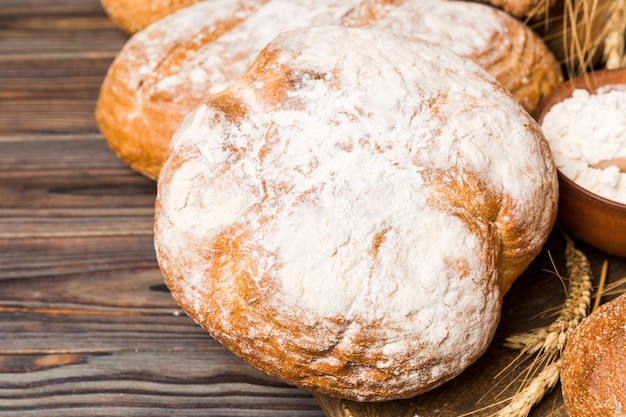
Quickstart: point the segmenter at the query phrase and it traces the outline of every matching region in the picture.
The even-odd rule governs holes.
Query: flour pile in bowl
[[[550,144],[557,167],[562,173],[582,187],[602,197],[621,203],[626,204],[626,173],[620,171],[619,166],[611,165],[604,168],[593,167],[606,161],[626,160],[626,86],[606,86],[593,94],[583,89],[576,89],[571,97],[553,106],[543,118],[542,129],[546,138]]]

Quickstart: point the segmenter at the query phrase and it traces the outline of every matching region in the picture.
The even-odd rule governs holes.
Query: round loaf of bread
[[[572,334],[568,341],[562,357],[561,383],[564,403],[570,417],[626,417],[626,293],[602,305],[585,319],[581,323]]]
[[[403,0],[390,2],[383,0],[241,0],[229,2],[206,0],[175,13],[153,24],[130,39],[113,62],[103,83],[96,109],[96,119],[101,132],[116,155],[133,169],[155,180],[164,161],[171,136],[186,114],[208,95],[221,91],[241,76],[260,51],[273,37],[286,30],[315,25],[336,24],[384,29],[411,37],[425,38],[449,48],[463,57],[473,60],[493,75],[531,114],[541,99],[561,81],[561,70],[552,54],[531,30],[513,18],[489,6],[461,1],[425,0]]]
[[[141,30],[152,23],[180,9],[202,0],[100,0],[104,10],[113,23],[120,29],[128,34],[133,34]]]
[[[378,401],[410,397],[430,389],[458,375],[485,351],[498,324],[503,294],[539,252],[554,222],[557,199],[556,172],[548,146],[536,122],[492,77],[475,64],[440,46],[382,31],[335,26],[312,28],[283,33],[266,47],[241,79],[191,112],[174,135],[170,155],[159,177],[155,221],[155,247],[165,282],[182,309],[224,345],[256,367],[293,385],[330,395],[360,401]]]

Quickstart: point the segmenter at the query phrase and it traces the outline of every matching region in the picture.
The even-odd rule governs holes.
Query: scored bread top
[[[491,76],[473,63],[431,43],[379,31],[335,26],[311,28],[284,33],[268,45],[241,79],[226,90],[210,97],[186,118],[172,140],[171,154],[159,178],[155,223],[155,246],[165,281],[182,308],[228,348],[259,369],[300,387],[358,401],[377,401],[414,396],[449,380],[471,364],[486,348],[498,323],[503,293],[540,250],[554,221],[557,196],[556,173],[547,145],[537,124]]]

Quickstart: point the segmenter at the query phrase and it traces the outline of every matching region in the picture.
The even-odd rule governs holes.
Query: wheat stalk
[[[626,66],[626,61],[624,37],[626,36],[626,0],[613,0],[611,4],[611,12],[610,17],[607,23],[607,34],[604,40],[604,48],[603,55],[606,69],[613,69]]]
[[[602,265],[598,287],[596,293],[595,300],[592,308],[591,309],[592,312],[600,305],[602,296],[604,295],[604,291],[608,270],[608,260],[605,260]]]
[[[508,404],[493,416],[500,417],[526,417],[532,408],[536,404],[555,386],[559,379],[561,363],[560,355],[569,337],[581,321],[587,316],[591,302],[592,280],[592,272],[588,259],[580,250],[576,249],[572,239],[563,233],[566,241],[565,258],[569,279],[569,288],[567,297],[556,320],[548,326],[539,328],[526,332],[510,336],[505,342],[506,346],[521,351],[521,356],[538,355],[528,369],[529,378],[524,380],[518,392],[508,399]],[[537,368],[544,366],[538,373]]]
[[[576,0],[565,0],[564,29],[564,43],[567,57],[566,62],[570,77],[579,73],[583,73],[593,66],[593,59],[604,38],[603,34],[597,37],[593,37],[593,30],[594,18],[598,12],[598,0],[588,0],[584,1]]]
[[[619,288],[625,286],[626,286],[626,276],[623,277],[611,283],[606,285],[603,291],[603,295],[620,295],[626,292],[626,288]]]
[[[513,397],[507,406],[500,410],[496,415],[498,417],[527,417],[533,406],[537,404],[544,396],[548,392],[555,386],[559,379],[562,360],[558,359],[548,365],[532,379],[528,381],[526,386]]]
[[[561,0],[549,5],[549,12],[543,18],[531,22],[531,28],[537,31],[564,66],[569,78],[584,74],[603,63],[603,53],[610,53],[605,50],[613,50],[612,57],[619,53],[619,41],[618,37],[619,25],[624,23],[624,19],[614,13],[619,7],[623,14],[623,0]],[[606,40],[610,33],[613,40]],[[612,25],[608,24],[609,18],[613,20]]]
[[[528,354],[533,354],[541,351],[548,353],[562,350],[568,338],[583,318],[587,316],[591,302],[592,280],[592,274],[589,262],[585,255],[575,247],[572,239],[565,235],[566,242],[565,255],[569,278],[569,287],[568,296],[557,319],[549,326],[510,336],[504,341],[507,347],[518,350]]]

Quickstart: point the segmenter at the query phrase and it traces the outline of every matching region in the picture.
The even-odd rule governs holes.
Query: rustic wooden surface
[[[129,169],[113,156],[99,134],[92,115],[99,86],[112,59],[128,38],[110,24],[97,0],[0,0],[0,416],[170,416],[294,416],[323,417],[324,413],[311,393],[285,385],[257,372],[222,348],[180,311],[162,283],[152,244],[152,218],[156,184]],[[563,302],[563,286],[554,275],[551,260],[563,271],[563,239],[555,232],[543,252],[507,294],[502,322],[488,352],[461,376],[424,396],[398,404],[398,416],[404,416],[403,407],[421,416],[455,416],[475,410],[508,396],[514,387],[497,397],[511,377],[493,378],[516,354],[501,346],[504,336],[552,321],[549,309]],[[626,262],[580,245],[588,256],[597,275],[604,259],[610,259],[609,281],[626,276]],[[558,387],[530,415],[565,417]],[[484,417],[495,410],[491,409],[473,414]]]

